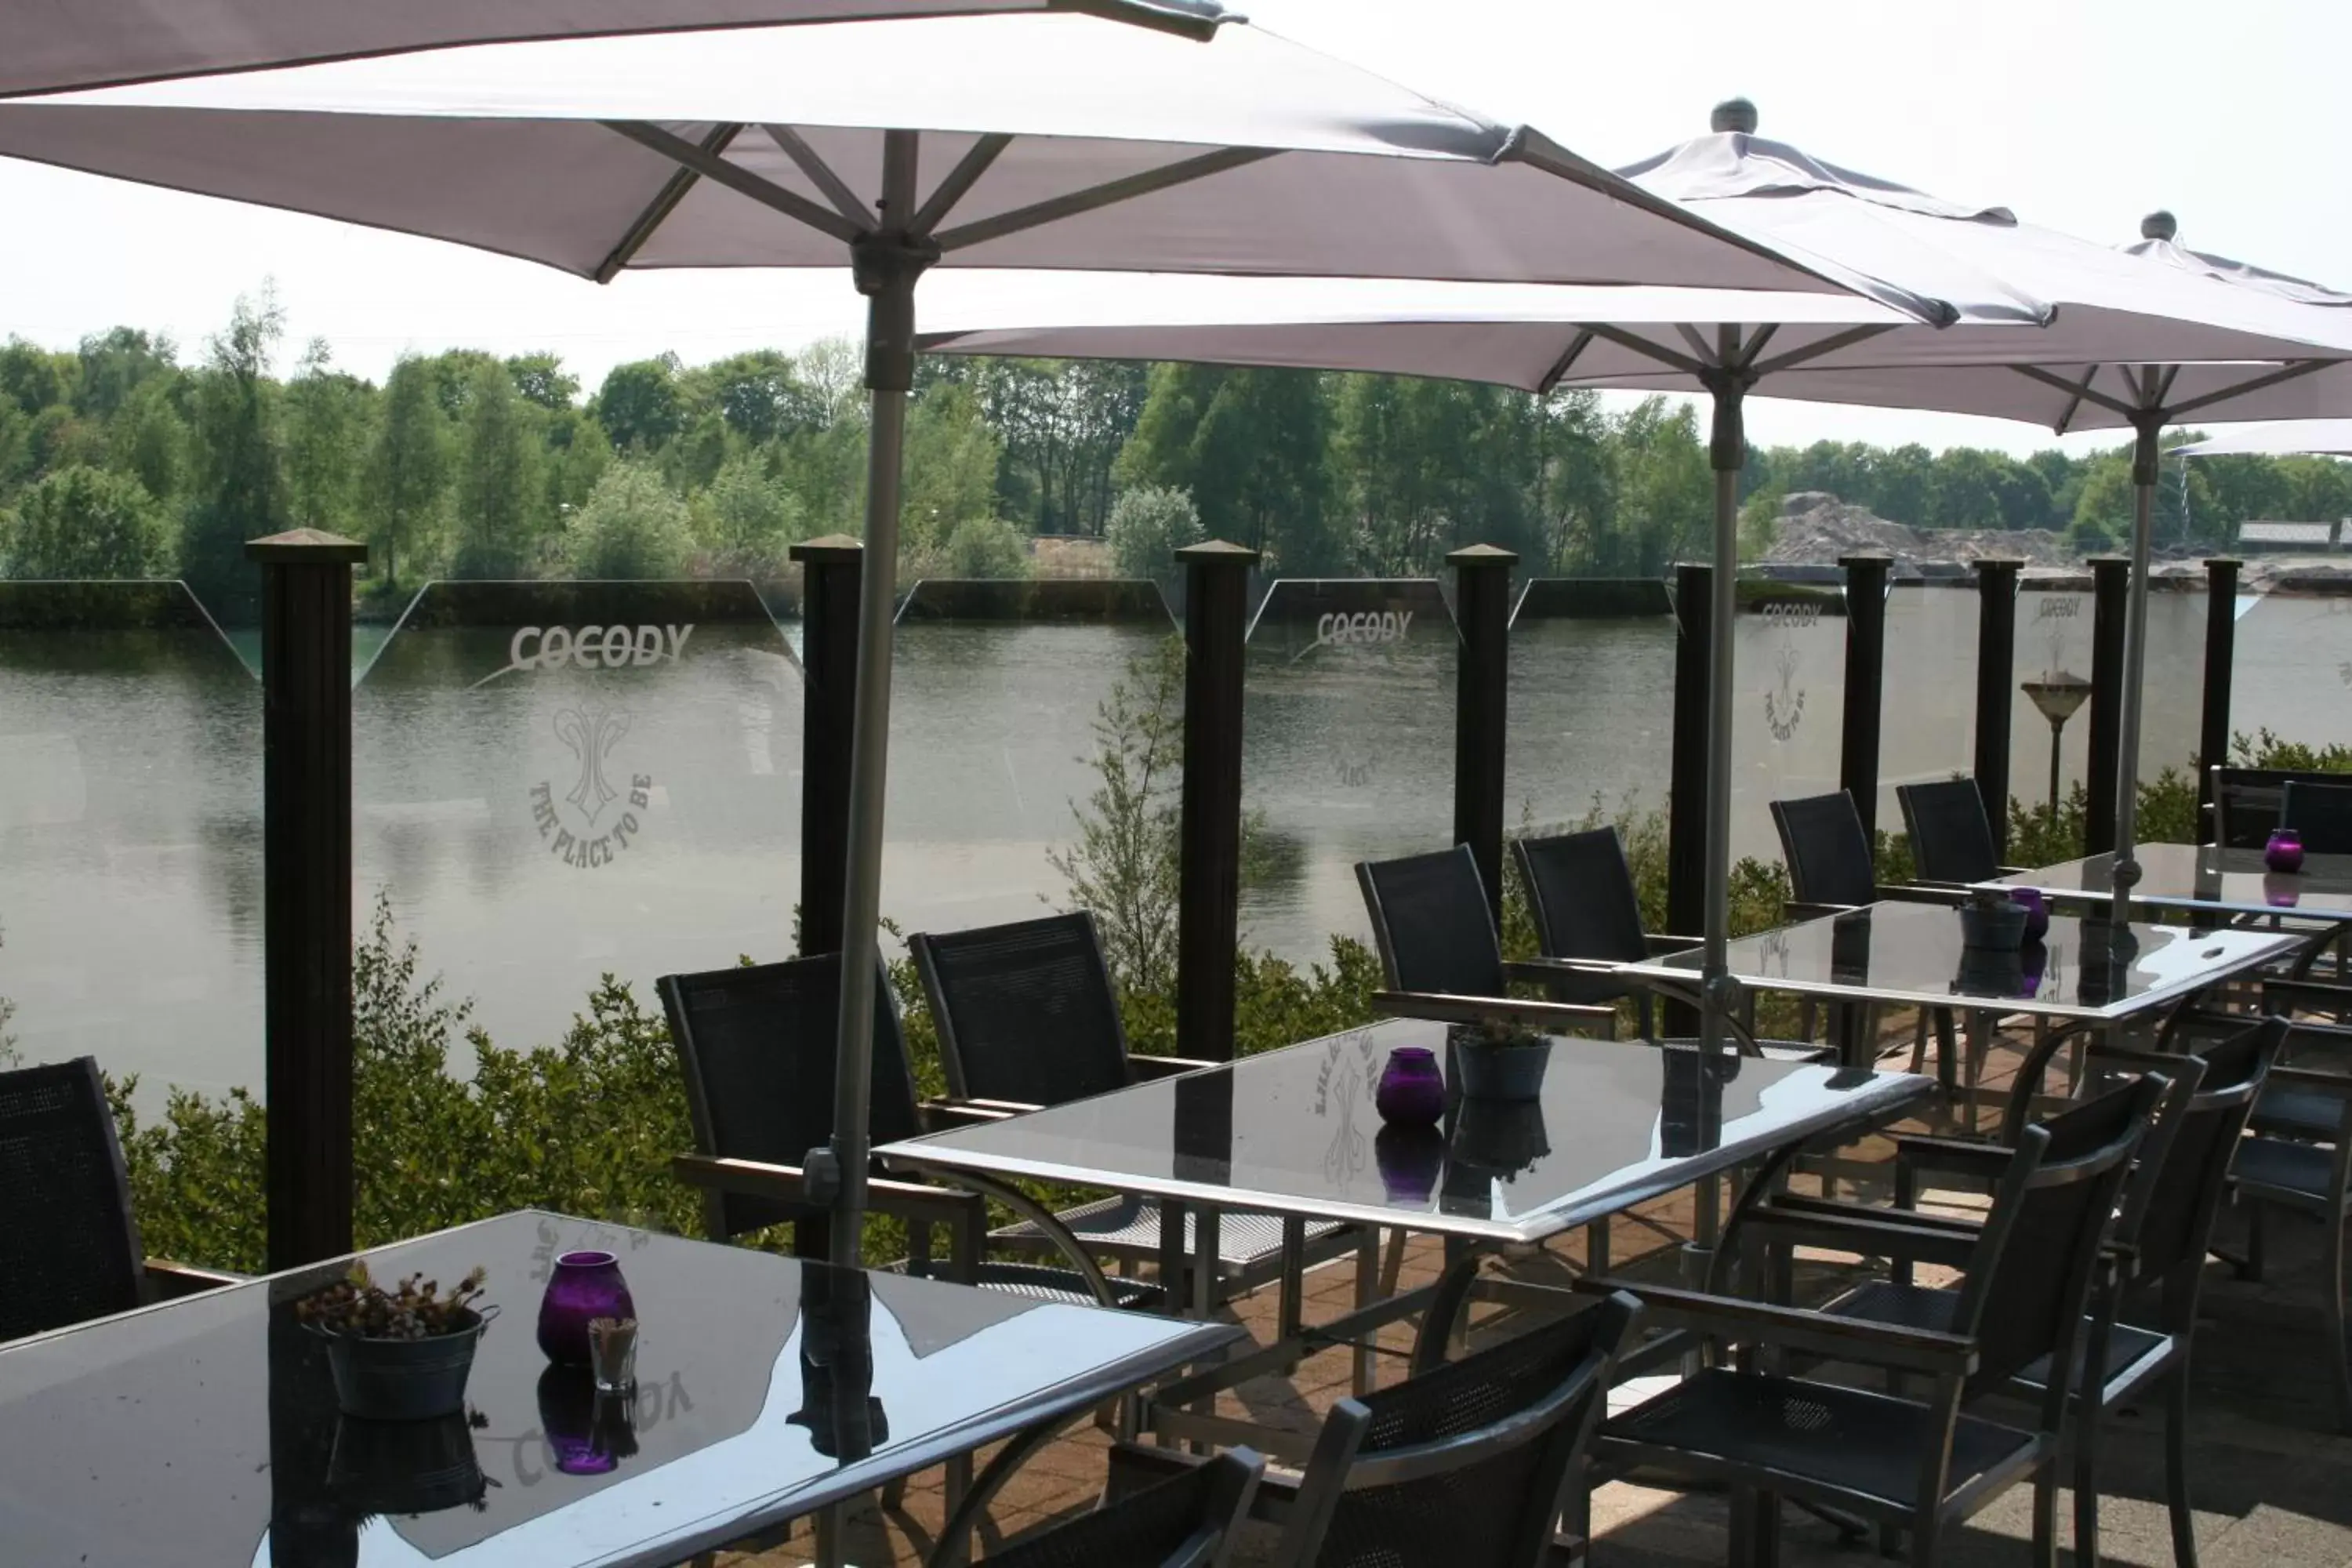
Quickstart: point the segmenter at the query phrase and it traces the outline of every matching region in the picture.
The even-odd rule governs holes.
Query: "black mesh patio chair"
[[[831,1136],[839,997],[839,955],[823,954],[780,963],[664,976],[656,982],[683,1073],[697,1152],[672,1158],[673,1174],[704,1193],[707,1236],[720,1241],[787,1222],[794,1226],[796,1251],[821,1257],[825,1208],[808,1200],[801,1162]],[[983,1260],[986,1202],[975,1194],[888,1178],[877,1169],[867,1177],[869,1208],[907,1221],[910,1272],[931,1273],[930,1239],[934,1227],[946,1230],[950,1251],[942,1275],[1036,1298],[1135,1307],[1158,1305],[1160,1293],[1148,1283],[1087,1274],[1090,1258],[1065,1269]],[[877,984],[870,1091],[870,1136],[877,1145],[927,1132],[910,1080],[895,998],[887,984]]]
[[[1249,1449],[1234,1449],[1079,1517],[1017,1540],[982,1558],[982,1568],[1218,1568],[1230,1558],[1235,1531],[1247,1511],[1265,1469],[1264,1460]]]
[[[1792,893],[1785,908],[1791,919],[1816,918],[1872,903],[1901,892],[1876,885],[1874,851],[1849,791],[1769,804],[1782,849]],[[1958,1033],[1952,1012],[1948,1008],[1922,1009],[1911,1070],[1923,1070],[1927,1034],[1931,1026],[1948,1060],[1958,1061]],[[1875,1040],[1876,1008],[1845,1009],[1840,1031],[1849,1039]],[[1972,1094],[1975,1064],[1969,1064]]]
[[[2289,1029],[2283,1050],[2294,1052],[2294,1063],[2274,1068],[2251,1119],[2251,1133],[2239,1147],[2232,1175],[2237,1205],[2247,1213],[2249,1251],[2240,1268],[2245,1277],[2260,1279],[2265,1263],[2263,1240],[2272,1209],[2319,1223],[2323,1230],[2321,1288],[2326,1349],[2339,1426],[2352,1434],[2352,1352],[2347,1352],[2347,1225],[2352,1218],[2352,1070],[2306,1065],[2307,1053],[2314,1046],[2333,1047],[2338,1057],[2352,1045],[2352,1030],[2297,1023]]]
[[[2286,1026],[2284,1020],[2204,1016],[2171,1033],[2169,1043],[2189,1051],[2147,1052],[2102,1046],[2087,1053],[2086,1065],[2094,1074],[2155,1073],[2171,1080],[2124,1186],[2110,1245],[2101,1258],[2084,1334],[2085,1349],[2074,1364],[2074,1484],[2077,1562],[2097,1561],[2099,1424],[2103,1414],[2142,1400],[2161,1383],[2166,1395],[2168,1498],[2178,1568],[2194,1568],[2196,1558],[2187,1468],[2189,1363],[2213,1228],[2247,1121],[2267,1079]],[[1881,1321],[1933,1326],[1958,1309],[1956,1289],[1925,1289],[1901,1282],[1867,1288],[1828,1310]],[[1916,1197],[1916,1161],[1932,1144],[1932,1161],[1948,1168],[1994,1170],[2003,1156],[1981,1145],[1906,1139],[1897,1157],[1908,1177],[1898,1191],[1898,1209],[1911,1209]],[[2011,1392],[2039,1398],[2048,1388],[2049,1366],[2036,1363],[2011,1378]],[[1904,1222],[1971,1232],[1974,1221],[1912,1213]]]
[[[950,933],[918,933],[908,939],[935,1026],[953,1106],[982,1115],[1019,1114],[1215,1065],[1181,1058],[1130,1055],[1116,995],[1092,916],[1079,912]],[[1216,1300],[1283,1275],[1285,1228],[1296,1228],[1303,1264],[1323,1261],[1368,1240],[1359,1229],[1332,1221],[1298,1221],[1256,1211],[1227,1210],[1219,1215]],[[1087,1249],[1129,1263],[1160,1259],[1163,1213],[1158,1199],[1121,1194],[1060,1212],[1053,1218]],[[1056,1244],[1043,1226],[1026,1220],[991,1233],[989,1245],[1023,1251],[1053,1252]],[[1196,1218],[1186,1213],[1184,1253],[1190,1258],[1197,1238]]]
[[[1540,952],[1546,959],[1607,964],[1626,963],[1699,946],[1698,937],[1646,933],[1643,929],[1638,891],[1617,830],[1612,826],[1552,837],[1513,840],[1511,848],[1528,893]],[[1555,1001],[1606,1005],[1628,997],[1635,1004],[1638,1032],[1645,1039],[1657,1040],[1654,994],[1648,988],[1610,974],[1548,972]],[[1744,1053],[1795,1059],[1816,1058],[1822,1048],[1802,1041],[1758,1041],[1752,1032],[1753,991],[1748,994],[1748,1015],[1737,1037]]]
[[[2020,869],[2000,864],[1986,805],[1974,778],[1897,785],[1896,793],[1918,880],[1939,883],[1978,883],[2014,874]]]
[[[2307,852],[2318,854],[2352,854],[2352,782],[2330,784],[2294,779],[2282,785],[2279,826],[2297,831]]]
[[[2014,1149],[1985,1152],[2001,1169],[1985,1221],[1959,1229],[1885,1211],[1744,1207],[1725,1238],[1785,1293],[1790,1250],[1799,1247],[1957,1268],[1963,1282],[1949,1295],[1892,1283],[1864,1287],[1823,1310],[1643,1284],[1643,1303],[1666,1327],[1690,1330],[1714,1349],[1708,1368],[1602,1425],[1594,1443],[1597,1465],[1651,1468],[1732,1489],[1735,1560],[1773,1561],[1782,1498],[1909,1533],[1913,1562],[1933,1563],[1942,1535],[2020,1481],[2032,1484],[2034,1562],[2055,1568],[2056,1464],[2092,1283],[2120,1191],[2154,1104],[2170,1084],[2155,1074],[2022,1132]],[[1784,1371],[1787,1352],[1933,1382],[1928,1398],[1862,1388]],[[2013,1426],[1973,1414],[1977,1401],[2039,1367],[2045,1382],[2031,1424]],[[1578,1289],[1611,1289],[1611,1282],[1586,1280]]]
[[[1614,1363],[1644,1310],[1631,1294],[1617,1290],[1597,1304],[1452,1363],[1442,1360],[1454,1324],[1434,1310],[1417,1335],[1412,1376],[1385,1389],[1337,1402],[1326,1418],[1298,1480],[1270,1474],[1259,1489],[1254,1514],[1283,1527],[1279,1542],[1265,1561],[1273,1568],[1393,1568],[1427,1563],[1454,1568],[1565,1568],[1583,1544],[1559,1529],[1564,1514],[1580,1530],[1584,1512],[1583,1459],[1594,1425],[1603,1413]],[[1113,1483],[1195,1463],[1168,1448],[1122,1445],[1112,1453]]]
[[[1374,993],[1374,1005],[1391,1015],[1463,1024],[1501,1019],[1552,1032],[1615,1030],[1613,1007],[1512,998],[1507,990],[1513,980],[1549,986],[1560,977],[1555,968],[1506,963],[1477,865],[1467,844],[1451,849],[1384,861],[1360,861],[1355,868],[1389,988]]]
[[[0,1226],[0,1343],[236,1281],[237,1277],[145,1258],[132,1209],[124,1160],[96,1061],[83,1058],[0,1072],[0,1191],[7,1194],[7,1217]]]

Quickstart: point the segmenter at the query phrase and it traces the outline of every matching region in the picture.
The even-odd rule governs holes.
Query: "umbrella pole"
[[[1715,479],[1709,640],[1709,702],[1706,779],[1706,843],[1700,1049],[1708,1060],[1723,1048],[1734,987],[1727,973],[1731,773],[1734,710],[1733,700],[1738,486],[1745,453],[1743,408],[1747,384],[1739,373],[1718,370],[1707,374],[1713,413],[1710,455]],[[1695,1277],[1703,1282],[1718,1237],[1718,1187],[1713,1180],[1700,1184],[1696,1194],[1690,1262]]]
[[[866,369],[871,405],[864,568],[861,583],[845,867],[833,1133],[827,1149],[812,1152],[806,1167],[810,1198],[831,1208],[830,1260],[840,1266],[859,1264],[867,1183],[871,1060],[878,967],[879,888],[888,737],[894,601],[905,416],[914,367],[914,285],[939,252],[895,233],[858,240],[852,247],[856,286],[869,300]],[[913,186],[912,137],[901,155],[886,155],[885,188],[895,196]],[[892,214],[910,210],[897,201],[887,201]],[[890,154],[898,154],[898,133],[891,134]]]
[[[2141,875],[2136,858],[2137,784],[2146,656],[2147,606],[2152,551],[2152,509],[2160,457],[2158,436],[2164,421],[2161,413],[2145,412],[2135,417],[2137,432],[2134,453],[2135,508],[2125,631],[2122,701],[2120,705],[2110,919],[2118,924],[2127,921],[2129,892]]]

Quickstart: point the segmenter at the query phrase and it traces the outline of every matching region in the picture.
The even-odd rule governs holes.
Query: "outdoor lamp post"
[[[2040,680],[2026,680],[2021,687],[2050,723],[2052,731],[2049,801],[2053,821],[2057,813],[2061,778],[2061,742],[2063,726],[2088,698],[2092,690],[2092,682],[2062,669]]]

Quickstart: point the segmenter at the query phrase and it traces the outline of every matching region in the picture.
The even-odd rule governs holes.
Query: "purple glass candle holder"
[[[550,1361],[564,1365],[587,1367],[591,1360],[588,1323],[594,1317],[635,1318],[635,1305],[614,1253],[599,1250],[579,1250],[558,1255],[542,1300],[537,1327],[538,1343]]]
[[[2299,881],[2293,874],[2272,871],[2264,873],[2263,890],[2266,904],[2275,908],[2291,909],[2299,905],[2300,890]]]
[[[1409,1208],[1426,1205],[1443,1170],[1446,1150],[1444,1137],[1432,1125],[1393,1123],[1384,1127],[1374,1138],[1374,1156],[1386,1196],[1391,1204]]]
[[[1444,1113],[1444,1082],[1433,1051],[1425,1047],[1398,1047],[1390,1051],[1375,1090],[1375,1105],[1383,1121],[1398,1126],[1428,1127],[1435,1125]]]
[[[2304,862],[2305,851],[2299,830],[2282,827],[2273,830],[2269,836],[2264,851],[2264,863],[2272,871],[2283,874],[2293,874],[2299,871]]]
[[[2050,923],[2050,913],[2045,900],[2038,889],[2024,888],[2009,889],[2010,900],[2027,910],[2022,940],[2027,942],[2038,942],[2047,934]]]

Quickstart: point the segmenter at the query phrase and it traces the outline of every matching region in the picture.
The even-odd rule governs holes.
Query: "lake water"
[[[793,626],[780,627],[749,603],[597,617],[626,627],[580,645],[555,609],[519,641],[520,623],[449,626],[418,615],[362,658],[354,696],[356,885],[363,904],[383,892],[424,958],[501,1044],[552,1040],[604,971],[628,978],[648,1003],[656,974],[786,953],[798,881],[802,701]],[[95,1054],[109,1069],[215,1091],[260,1079],[259,700],[253,672],[230,642],[211,630],[0,633],[0,994],[17,1004],[13,1031],[27,1060]],[[898,630],[883,908],[904,930],[952,929],[1039,913],[1065,898],[1046,855],[1073,837],[1072,805],[1094,789],[1092,721],[1112,683],[1167,631],[1149,626],[909,623]],[[1384,640],[1329,641],[1307,617],[1257,626],[1248,662],[1244,797],[1275,853],[1242,911],[1246,941],[1302,960],[1321,956],[1329,932],[1366,933],[1352,862],[1444,845],[1451,820],[1454,636],[1439,605]],[[1512,817],[1542,826],[1664,801],[1672,707],[1673,623],[1656,618],[1525,622],[1513,636],[1509,795]],[[1736,849],[1775,855],[1766,801],[1835,787],[1844,621],[1786,613],[1739,617]],[[1968,591],[1896,589],[1890,602],[1881,823],[1898,822],[1892,785],[1970,766],[1976,600]],[[2352,737],[2352,623],[2330,601],[2274,599],[2241,605],[2236,723],[2315,742]],[[2153,602],[2146,753],[2148,764],[2186,760],[2194,746],[2205,610],[2200,594],[2163,594]],[[2087,595],[2025,594],[2013,679],[2090,665]],[[2046,786],[2048,728],[2018,699],[2011,788],[2036,798]],[[2080,776],[2085,719],[2066,731],[2064,773]]]

